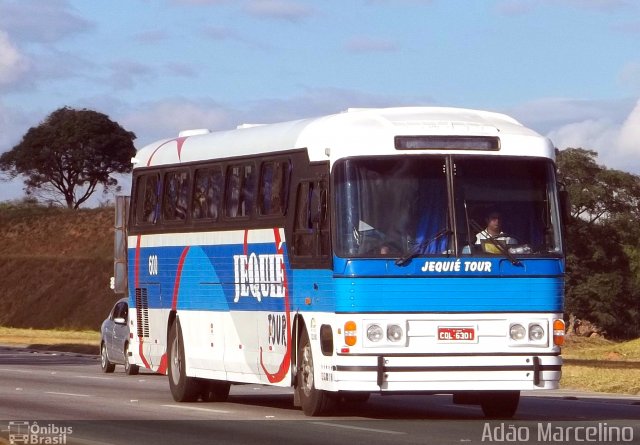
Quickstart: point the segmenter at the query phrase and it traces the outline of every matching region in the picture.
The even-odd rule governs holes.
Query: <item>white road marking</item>
[[[72,393],[56,392],[51,392],[47,391],[46,394],[55,395],[61,395],[75,397],[90,397],[90,395],[86,394],[76,394]]]
[[[198,411],[214,413],[220,413],[227,414],[231,412],[229,411],[212,409],[195,407],[183,405],[161,405],[162,407],[173,408]]]
[[[96,376],[92,376],[78,375],[79,376],[74,376],[74,378],[90,379],[103,380],[113,380],[113,378],[109,377]]]
[[[16,369],[4,368],[0,368],[0,371],[7,372],[27,373],[32,373],[35,371],[29,370]]]
[[[405,435],[406,432],[395,431],[370,428],[360,427],[347,425],[337,424],[325,422],[312,422],[312,423],[320,425],[332,427],[337,428],[349,429],[365,431],[379,433],[397,435]]]

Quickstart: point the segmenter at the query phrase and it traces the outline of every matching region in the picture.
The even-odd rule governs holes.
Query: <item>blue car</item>
[[[112,373],[115,369],[116,364],[124,365],[126,375],[137,375],[140,367],[129,363],[129,338],[130,336],[128,312],[129,312],[128,301],[125,297],[116,302],[109,315],[102,324],[101,329],[101,343],[100,347],[101,355],[101,367],[103,372],[108,373]]]

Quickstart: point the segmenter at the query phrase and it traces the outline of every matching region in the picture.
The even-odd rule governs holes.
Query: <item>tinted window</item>
[[[228,167],[227,172],[226,211],[226,216],[232,218],[252,216],[256,193],[255,168],[252,164],[245,164],[243,165],[236,165]]]
[[[138,224],[156,224],[159,212],[159,204],[158,199],[160,187],[159,174],[150,174],[138,177],[137,184],[137,215],[136,220]]]
[[[170,172],[165,175],[163,209],[163,216],[165,221],[186,221],[188,201],[189,181],[189,176],[187,171],[178,171],[176,172]]]
[[[337,250],[341,256],[399,256],[414,252],[426,254],[441,254],[448,249],[446,236],[438,236],[447,226],[447,199],[446,176],[443,170],[444,158],[440,157],[405,157],[354,159],[338,163],[336,167]]]
[[[324,181],[315,181],[311,182],[301,182],[298,187],[297,193],[294,229],[294,251],[295,255],[303,257],[325,256],[329,254],[330,247],[329,226],[329,221],[327,217],[327,201],[328,197],[326,185]]]
[[[284,215],[286,211],[287,196],[291,166],[288,160],[283,161],[272,161],[263,163],[261,169],[259,199],[258,206],[260,215],[266,216],[275,215]]]
[[[192,215],[193,219],[207,219],[217,221],[221,208],[222,192],[224,181],[221,167],[219,167],[197,170],[195,174],[194,189],[192,205]]]

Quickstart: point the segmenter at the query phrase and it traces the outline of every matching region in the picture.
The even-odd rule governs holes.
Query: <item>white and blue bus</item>
[[[564,271],[561,206],[555,174],[554,147],[550,141],[507,116],[493,112],[448,108],[409,107],[380,109],[352,109],[335,115],[267,125],[244,125],[229,131],[194,130],[143,147],[135,156],[127,238],[131,338],[128,346],[130,362],[167,375],[175,401],[225,400],[233,383],[254,383],[294,388],[294,403],[310,416],[326,412],[334,403],[367,399],[371,393],[453,394],[455,402],[480,404],[486,416],[513,416],[522,390],[557,389],[562,364]],[[497,232],[488,230],[491,218],[501,220]]]

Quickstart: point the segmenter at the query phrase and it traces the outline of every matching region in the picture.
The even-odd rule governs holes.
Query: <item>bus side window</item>
[[[231,218],[242,217],[247,217],[252,215],[256,192],[255,167],[251,164],[245,164],[243,165],[237,165],[229,166],[227,170],[226,211],[226,216]]]
[[[163,205],[163,218],[167,221],[182,221],[186,220],[188,203],[189,179],[187,171],[178,171],[165,174],[165,181]]]
[[[303,182],[298,185],[294,232],[294,251],[297,256],[311,256],[313,253],[313,234],[309,208],[310,202],[310,190],[312,183],[308,182]]]
[[[158,199],[160,187],[159,174],[149,174],[147,175],[138,177],[137,188],[137,216],[136,220],[137,224],[154,224],[157,222],[158,210]]]
[[[294,229],[294,243],[293,250],[296,255],[304,257],[315,257],[328,255],[330,250],[329,227],[329,222],[327,212],[327,208],[328,200],[326,184],[322,181],[302,182],[298,185]]]
[[[290,163],[287,159],[286,161],[271,161],[263,163],[261,168],[260,183],[260,187],[258,195],[258,204],[259,214],[262,216],[285,215],[286,211],[286,207],[288,199],[287,193],[288,191],[291,167]]]
[[[192,206],[192,219],[209,219],[214,221],[218,221],[224,179],[221,168],[217,167],[214,168],[197,170],[195,174],[194,188]]]

